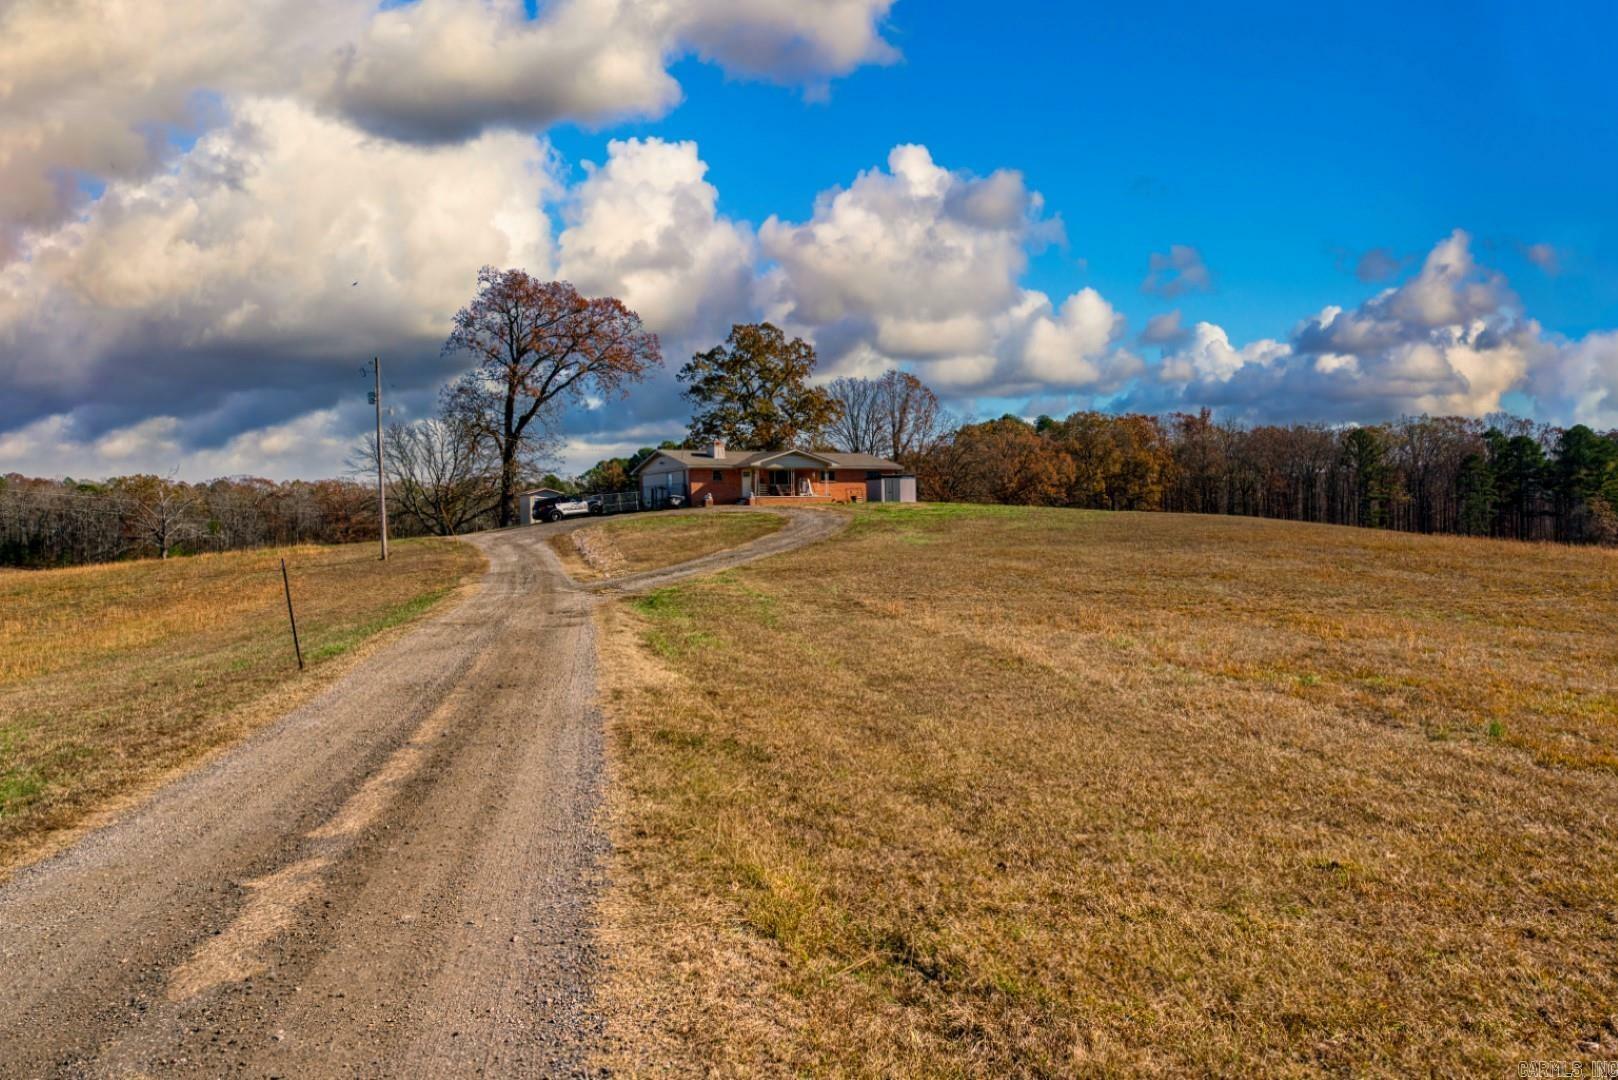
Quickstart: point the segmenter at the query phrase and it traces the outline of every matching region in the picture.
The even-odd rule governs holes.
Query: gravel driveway
[[[56,857],[19,873],[0,892],[0,1076],[279,1075],[583,1075],[601,1026],[592,1010],[593,914],[607,843],[596,822],[604,773],[591,609],[601,594],[645,589],[822,540],[847,523],[842,514],[788,510],[788,526],[751,544],[676,567],[582,588],[568,580],[543,540],[561,526],[502,531],[469,538],[489,557],[490,569],[474,594],[428,619],[308,703]]]

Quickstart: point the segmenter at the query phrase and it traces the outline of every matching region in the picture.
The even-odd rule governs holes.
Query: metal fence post
[[[304,665],[290,590],[290,586],[286,563],[284,557],[280,561],[287,607],[298,666],[300,671],[304,669]]]

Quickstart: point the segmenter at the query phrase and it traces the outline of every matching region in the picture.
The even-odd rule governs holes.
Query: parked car
[[[584,499],[571,496],[555,496],[536,500],[534,506],[534,518],[549,523],[553,523],[569,517],[586,515],[591,512],[589,502]]]

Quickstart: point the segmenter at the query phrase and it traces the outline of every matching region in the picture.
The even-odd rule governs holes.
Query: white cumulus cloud
[[[542,127],[566,116],[594,123],[631,115],[659,116],[680,99],[680,87],[664,68],[670,44],[667,13],[658,6],[596,0],[568,0],[547,6],[537,20],[529,20],[521,0],[419,0],[378,12],[324,73],[312,74],[320,98],[370,130],[407,139],[458,141],[473,137],[489,126]]]
[[[881,35],[882,24],[894,0],[687,0],[673,5],[679,38],[705,58],[719,63],[729,70],[775,81],[813,81],[846,73],[863,64],[892,62],[898,53]]]
[[[67,220],[96,184],[143,179],[174,156],[175,139],[226,123],[243,96],[283,97],[333,113],[376,134],[408,141],[463,142],[500,127],[531,132],[564,118],[588,123],[661,115],[680,100],[680,87],[667,69],[681,56],[696,52],[738,75],[817,86],[864,63],[884,62],[896,55],[881,35],[890,0],[550,0],[530,19],[521,0],[425,0],[382,6],[371,0],[269,0],[237,5],[205,0],[12,0],[0,6],[0,262],[15,254],[23,234]]]
[[[151,179],[114,183],[83,218],[31,240],[21,258],[0,269],[0,380],[12,390],[0,404],[0,424],[92,403],[118,421],[134,411],[189,401],[197,408],[212,407],[229,394],[254,385],[286,409],[307,398],[313,370],[358,364],[379,348],[412,363],[434,365],[447,320],[468,295],[478,266],[488,261],[548,273],[553,259],[549,220],[540,203],[555,190],[546,146],[528,136],[492,133],[464,146],[435,148],[376,142],[349,126],[282,99],[243,101],[231,125],[206,135],[170,169]]]
[[[1550,351],[1534,369],[1531,381],[1532,394],[1556,415],[1600,429],[1618,429],[1618,329],[1594,333]]]
[[[1161,379],[1173,383],[1225,383],[1242,370],[1267,369],[1290,353],[1290,349],[1281,343],[1268,339],[1253,342],[1239,349],[1232,346],[1225,330],[1220,326],[1207,322],[1197,322],[1190,332],[1190,340],[1182,350],[1165,358],[1159,369]]]
[[[566,214],[567,225],[559,238],[560,274],[588,294],[609,294],[623,299],[651,328],[672,341],[689,343],[701,337],[723,336],[730,321],[749,310],[754,278],[754,243],[751,229],[718,214],[718,190],[705,179],[707,169],[694,142],[673,143],[655,139],[610,142],[606,164],[589,170],[586,178],[571,193]]]
[[[767,280],[768,304],[773,317],[814,338],[830,371],[868,373],[904,363],[954,393],[1016,393],[1041,383],[1095,389],[1132,371],[1138,360],[1110,350],[1123,321],[1099,294],[1086,289],[1057,304],[1020,284],[1032,248],[1062,237],[1060,220],[1045,217],[1042,198],[1012,169],[977,177],[936,164],[926,147],[903,144],[889,154],[887,169],[862,172],[849,187],[820,194],[810,220],[793,223],[771,216],[759,230],[763,254],[774,263]]]
[[[1331,305],[1299,324],[1288,343],[1264,340],[1236,349],[1220,326],[1199,322],[1190,344],[1162,361],[1159,378],[1183,402],[1221,406],[1265,418],[1380,419],[1406,413],[1481,415],[1501,408],[1506,393],[1529,386],[1531,373],[1555,361],[1556,347],[1545,339],[1539,324],[1523,315],[1503,276],[1475,263],[1467,234],[1459,229],[1435,245],[1414,277],[1350,309]]]

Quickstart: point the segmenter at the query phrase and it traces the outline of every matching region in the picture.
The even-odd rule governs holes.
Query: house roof
[[[640,462],[632,472],[632,476],[661,455],[690,468],[726,469],[760,467],[766,466],[773,459],[789,454],[794,454],[825,462],[831,469],[901,471],[901,465],[870,454],[793,449],[766,451],[737,449],[727,449],[724,458],[715,458],[706,450],[669,449],[658,451]]]

